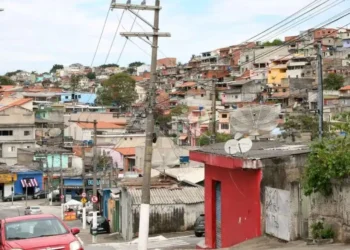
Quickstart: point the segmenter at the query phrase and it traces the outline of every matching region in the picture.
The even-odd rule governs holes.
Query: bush
[[[334,231],[333,230],[330,226],[327,226],[325,227],[324,223],[319,221],[311,225],[311,231],[313,239],[333,239],[335,235]]]

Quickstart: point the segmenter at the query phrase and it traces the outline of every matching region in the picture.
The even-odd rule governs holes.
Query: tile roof
[[[120,153],[125,156],[132,156],[136,154],[136,150],[135,147],[130,147],[128,148],[115,148],[114,150]]]
[[[7,105],[0,108],[0,111],[6,110],[6,109],[17,106],[21,106],[33,100],[30,98],[21,98],[23,99],[18,99],[11,103],[10,103]]]
[[[186,82],[184,83],[177,87],[180,87],[178,88],[188,87],[192,87],[196,86],[196,82]]]
[[[151,199],[150,204],[153,205],[181,204],[189,204],[204,203],[204,188],[200,187],[183,187],[181,188],[176,188],[172,189],[168,188],[154,188],[150,190],[150,197]],[[134,189],[130,188],[127,192],[131,196],[132,204],[134,205],[141,204],[141,200],[142,190],[140,189]]]
[[[126,124],[126,122],[97,122],[97,129],[120,129],[125,128]],[[76,124],[80,127],[84,129],[93,129],[93,123],[89,123],[77,122]]]
[[[345,86],[341,88],[340,87],[340,91],[343,91],[350,90],[350,85],[346,85],[348,86]]]
[[[144,77],[142,76],[130,76],[137,82],[139,82],[144,80]]]

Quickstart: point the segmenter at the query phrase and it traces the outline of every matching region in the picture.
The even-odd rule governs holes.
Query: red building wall
[[[205,235],[205,245],[209,248],[216,248],[216,240],[215,195],[215,181],[221,181],[221,215],[222,247],[229,247],[250,239],[261,236],[260,183],[262,177],[261,170],[244,170],[240,168],[232,169],[209,165],[206,165],[205,170],[205,218],[206,228]]]

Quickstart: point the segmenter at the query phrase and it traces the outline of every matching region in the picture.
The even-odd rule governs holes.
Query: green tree
[[[17,74],[18,73],[23,71],[21,70],[17,70],[12,72],[7,72],[5,75],[5,76],[10,77]]]
[[[199,146],[203,146],[208,145],[210,144],[210,140],[211,134],[210,132],[204,132],[206,133],[202,134],[198,140],[198,142]],[[217,133],[216,132],[216,137],[215,142],[218,143],[225,142],[233,138],[231,134]]]
[[[334,73],[330,73],[324,80],[324,88],[327,90],[338,90],[342,87],[343,87],[345,80],[343,76],[339,74]]]
[[[137,61],[132,63],[131,63],[127,66],[130,68],[134,67],[138,67],[144,64],[144,63]]]
[[[70,88],[72,92],[78,91],[77,90],[79,87],[79,81],[80,81],[82,77],[81,75],[77,75],[73,74],[71,77],[71,84]]]
[[[331,130],[334,132],[326,136],[321,140],[315,141],[311,147],[311,152],[309,153],[304,176],[304,182],[303,187],[305,195],[310,195],[313,193],[320,193],[325,196],[332,194],[332,180],[338,182],[345,178],[349,177],[350,173],[350,137],[348,136],[350,132],[350,112],[344,112],[335,117],[334,116],[335,123],[332,123]],[[345,136],[338,135],[339,132],[344,132]]]
[[[137,96],[135,89],[135,80],[126,73],[121,73],[110,76],[110,78],[102,83],[102,88],[99,89],[97,93],[97,103],[102,105],[120,105],[125,108],[129,106],[136,100]]]
[[[96,79],[96,74],[94,72],[91,72],[87,73],[86,77],[90,79],[91,80]]]
[[[54,64],[50,71],[50,73],[54,73],[57,71],[55,70],[62,69],[64,68],[64,66],[59,64],[55,64],[55,66]]]
[[[15,82],[10,79],[9,77],[5,76],[0,76],[0,85],[15,85]]]
[[[269,41],[263,43],[263,46],[278,46],[283,44],[283,41],[279,39],[276,39],[271,42]]]
[[[100,66],[100,68],[104,68],[115,67],[119,67],[119,65],[117,64],[104,64]]]
[[[131,75],[135,73],[136,72],[135,68],[130,67],[128,68],[127,68],[126,72]]]

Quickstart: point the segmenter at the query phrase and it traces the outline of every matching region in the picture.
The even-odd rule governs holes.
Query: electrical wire
[[[92,67],[98,51],[102,38],[106,25],[109,15],[110,11],[110,7],[109,6],[107,13],[103,26],[102,31],[100,35],[96,49],[92,60],[90,68],[91,67]]]
[[[255,39],[255,38],[260,36],[268,31],[269,31],[275,27],[281,24],[289,19],[302,11],[307,8],[312,6],[314,4],[320,1],[321,0],[316,0],[305,6],[296,12],[286,18],[274,25],[269,28],[264,30],[256,35],[246,40],[242,43],[240,44],[243,44],[249,42],[251,40]]]
[[[111,44],[107,55],[105,60],[105,64],[107,63],[109,56],[115,41],[116,37],[117,33],[118,35],[119,28],[121,24],[121,22],[123,18],[125,12],[125,8],[122,13],[121,17],[116,30],[115,31],[113,39]]]

